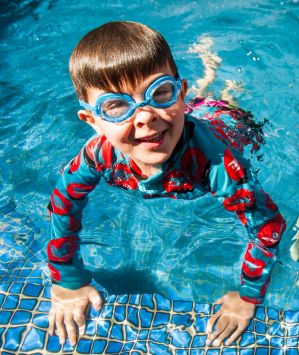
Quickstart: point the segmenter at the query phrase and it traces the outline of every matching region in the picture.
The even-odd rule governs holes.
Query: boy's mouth
[[[152,135],[146,136],[140,138],[136,138],[135,141],[135,142],[140,143],[160,143],[163,139],[167,130],[166,130],[159,132]]]

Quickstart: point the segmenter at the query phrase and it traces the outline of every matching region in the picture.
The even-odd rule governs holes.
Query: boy
[[[95,188],[102,176],[108,184],[130,191],[144,198],[164,197],[190,199],[200,197],[210,191],[219,199],[227,210],[235,212],[246,228],[250,239],[242,268],[240,293],[231,291],[216,302],[222,303],[221,310],[212,316],[207,326],[207,344],[219,345],[226,339],[228,345],[238,338],[254,315],[256,304],[262,303],[270,278],[272,268],[276,260],[277,247],[286,226],[276,206],[267,194],[261,190],[255,178],[251,173],[249,163],[235,149],[232,137],[217,125],[225,115],[238,121],[245,111],[235,109],[223,102],[195,100],[188,107],[189,113],[201,116],[209,108],[204,120],[184,114],[186,108],[184,101],[187,90],[187,81],[181,79],[167,43],[159,33],[141,24],[130,22],[110,22],[88,33],[75,48],[70,59],[70,71],[75,89],[83,109],[78,112],[78,117],[93,127],[98,134],[88,141],[76,158],[67,165],[55,188],[49,205],[52,221],[51,240],[48,245],[49,267],[53,283],[52,290],[52,306],[49,317],[49,333],[53,334],[55,325],[62,345],[68,335],[72,346],[76,343],[76,323],[79,328],[79,336],[84,333],[85,322],[84,312],[89,301],[98,310],[103,302],[97,291],[88,285],[92,277],[84,268],[80,253],[81,212],[87,201],[86,195]]]

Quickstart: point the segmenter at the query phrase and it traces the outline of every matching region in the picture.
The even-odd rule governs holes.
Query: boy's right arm
[[[94,138],[88,142],[76,158],[71,161],[64,169],[51,196],[49,207],[51,219],[51,239],[47,246],[48,260],[48,265],[50,270],[52,282],[52,307],[49,316],[49,333],[52,334],[56,325],[60,343],[64,343],[67,333],[73,345],[76,334],[74,322],[78,324],[80,331],[84,328],[85,323],[84,316],[84,310],[90,301],[97,310],[101,306],[102,300],[96,289],[88,285],[91,280],[91,274],[84,269],[83,261],[80,254],[79,233],[81,229],[81,225],[82,209],[86,206],[88,193],[92,191],[100,180],[101,174],[96,168],[95,158],[93,153],[98,144],[98,138]]]

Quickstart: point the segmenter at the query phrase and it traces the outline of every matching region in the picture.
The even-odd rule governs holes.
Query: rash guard
[[[169,159],[163,164],[159,172],[149,177],[144,176],[132,159],[113,147],[105,136],[96,135],[89,139],[80,152],[64,169],[51,196],[49,207],[51,218],[51,239],[47,245],[48,263],[53,283],[69,289],[77,289],[89,283],[92,277],[91,273],[85,269],[80,252],[80,236],[82,211],[88,200],[87,196],[103,178],[108,184],[145,198],[165,197],[175,199],[189,199],[199,198],[208,193],[214,195],[222,204],[226,210],[233,212],[245,227],[248,237],[248,245],[245,253],[241,271],[240,294],[243,300],[257,304],[262,303],[271,278],[272,269],[278,258],[278,246],[286,225],[277,207],[268,194],[262,189],[250,164],[243,154],[244,147],[250,146],[252,151],[257,150],[262,138],[252,120],[250,113],[234,107],[224,101],[216,101],[212,99],[197,98],[190,101],[186,106],[184,129],[176,148]]]

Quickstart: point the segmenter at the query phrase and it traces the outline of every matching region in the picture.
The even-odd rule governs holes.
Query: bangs
[[[124,87],[134,89],[138,83],[153,73],[158,69],[168,64],[173,72],[173,76],[177,74],[177,69],[169,47],[164,38],[157,32],[143,25],[132,22],[111,22],[96,29],[87,34],[79,43],[72,53],[70,60],[70,72],[77,95],[79,99],[87,101],[87,90],[92,87],[97,88],[106,92],[122,92]]]

